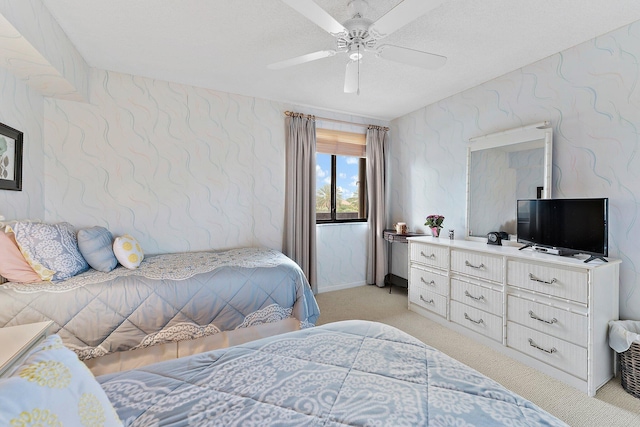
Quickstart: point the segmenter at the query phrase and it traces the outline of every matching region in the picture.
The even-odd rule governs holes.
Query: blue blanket
[[[243,248],[222,251],[165,254],[146,257],[140,266],[133,270],[119,267],[108,273],[91,270],[62,281],[25,284],[11,283],[0,285],[0,327],[50,320],[54,322],[51,332],[60,335],[65,345],[75,351],[82,361],[114,352],[143,348],[158,344],[193,339],[233,330],[277,321],[292,317],[300,321],[301,328],[314,326],[320,312],[307,280],[298,265],[280,252],[264,248]]]
[[[566,426],[563,422],[485,376],[399,330],[384,324],[361,321],[344,321],[280,335],[225,349],[217,350],[157,364],[127,372],[97,377],[126,426],[274,426],[340,426],[351,425],[401,426]]]

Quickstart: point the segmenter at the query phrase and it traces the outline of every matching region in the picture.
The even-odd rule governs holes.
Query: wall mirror
[[[517,228],[516,215],[516,201],[520,199],[551,198],[552,142],[552,130],[549,126],[549,122],[544,122],[470,139],[467,154],[467,205],[466,238],[470,240],[486,240],[487,233],[494,231],[502,231],[508,233],[511,239],[515,241]]]

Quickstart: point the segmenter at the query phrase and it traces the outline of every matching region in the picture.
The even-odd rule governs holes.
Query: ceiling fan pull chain
[[[360,95],[360,60],[361,56],[360,51],[360,45],[359,43],[357,47],[358,49],[358,64],[357,62],[358,70],[358,82],[357,95]]]

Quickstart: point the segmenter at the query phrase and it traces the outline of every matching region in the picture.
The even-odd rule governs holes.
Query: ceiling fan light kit
[[[332,56],[338,53],[348,53],[349,61],[346,65],[344,93],[360,93],[360,66],[365,52],[370,52],[380,58],[426,69],[433,69],[443,66],[446,61],[446,57],[413,49],[390,45],[378,45],[378,41],[440,5],[445,0],[404,0],[380,18],[375,22],[364,17],[368,9],[368,3],[364,0],[352,0],[348,5],[348,11],[351,18],[341,24],[312,0],[281,0],[285,3],[336,38],[335,49],[319,51],[288,59],[268,65],[269,69],[280,69],[305,63]]]

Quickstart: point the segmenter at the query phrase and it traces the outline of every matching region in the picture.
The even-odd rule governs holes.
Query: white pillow
[[[136,269],[140,264],[144,258],[143,252],[138,242],[131,236],[127,234],[116,238],[113,245],[113,251],[119,263],[129,269]]]
[[[104,426],[123,426],[106,394],[87,367],[78,359],[77,355],[63,345],[59,335],[51,335],[35,348],[13,372],[11,376],[0,379],[0,417],[0,426],[26,425],[52,426],[56,425],[75,426],[99,425]]]

